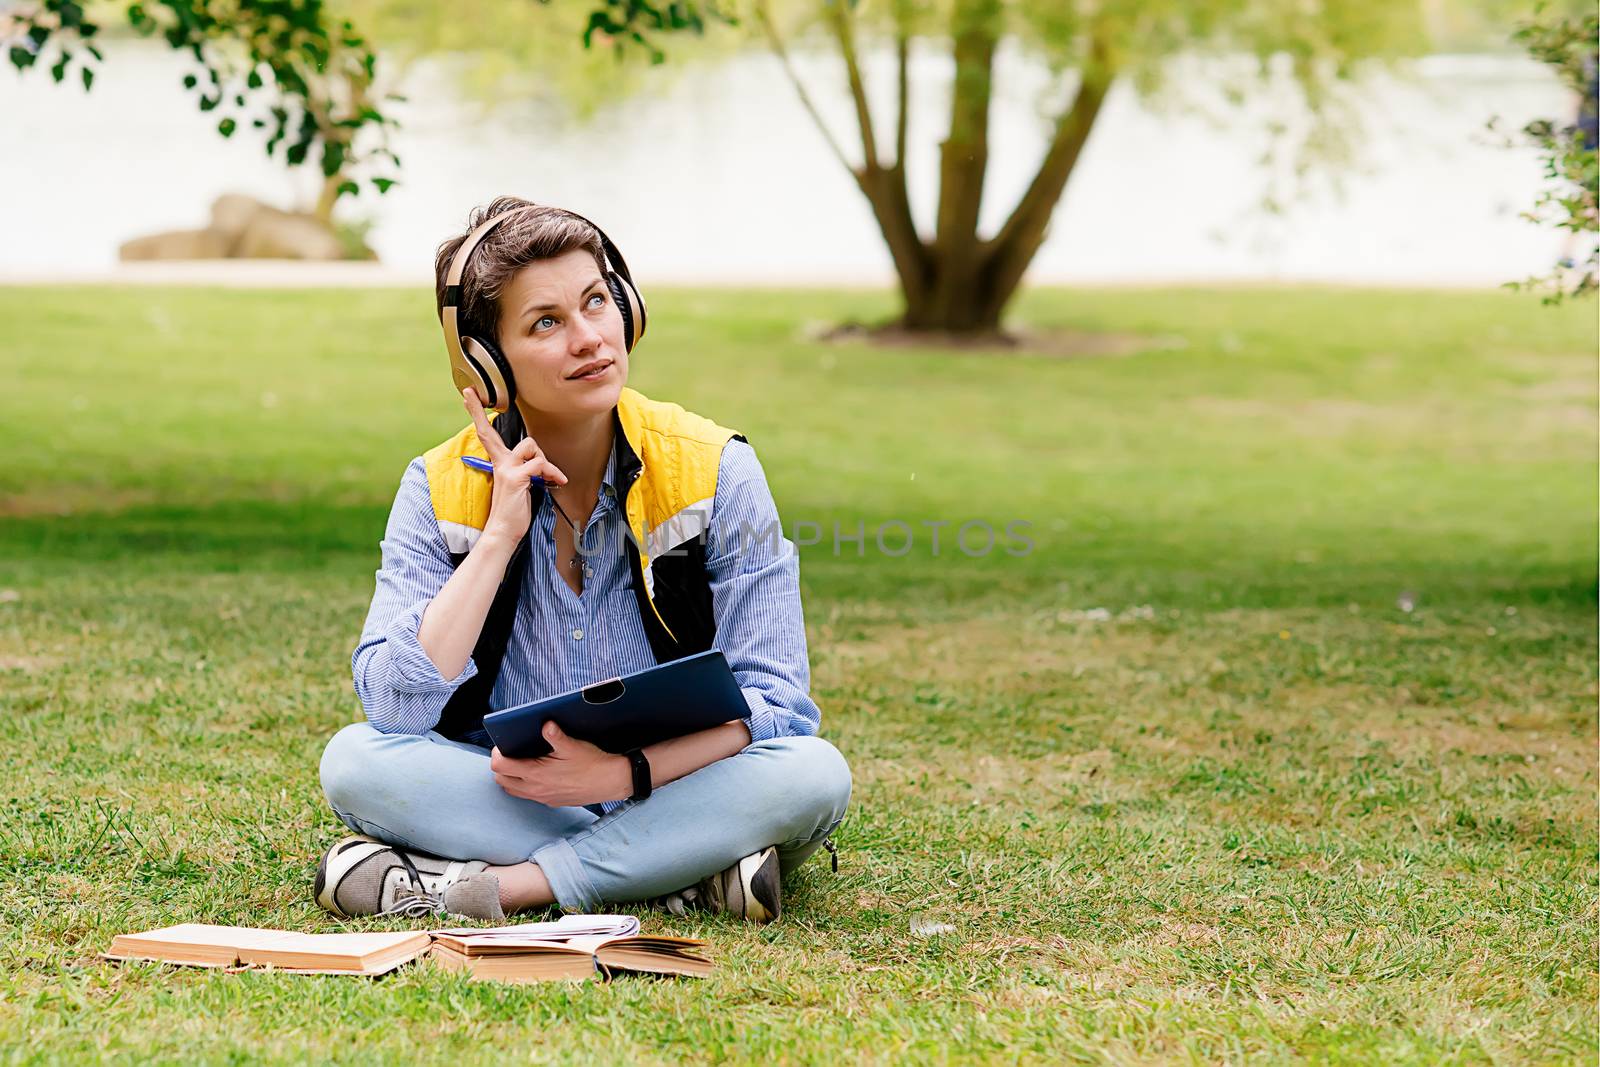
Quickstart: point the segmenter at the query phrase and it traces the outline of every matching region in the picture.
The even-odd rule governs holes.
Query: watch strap
[[[630,762],[633,785],[633,793],[629,800],[638,802],[648,797],[652,790],[650,764],[640,748],[636,748],[623,753]]]

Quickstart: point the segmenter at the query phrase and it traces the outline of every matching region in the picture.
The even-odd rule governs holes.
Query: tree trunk
[[[325,177],[322,189],[313,210],[316,219],[331,230],[334,224],[333,213],[339,195],[339,187],[346,179],[342,171],[331,176]]]
[[[977,231],[988,158],[987,137],[995,55],[1001,26],[1001,0],[957,0],[951,22],[955,68],[949,134],[941,144],[939,196],[935,237],[925,241],[911,214],[905,168],[908,100],[907,70],[910,38],[904,7],[896,7],[897,106],[894,161],[887,165],[881,161],[857,53],[850,5],[829,3],[829,20],[845,63],[862,146],[862,165],[851,165],[793,67],[765,0],[757,0],[757,20],[832,152],[849,171],[871,207],[898,275],[905,307],[898,324],[908,331],[974,336],[1000,333],[1003,314],[1045,237],[1050,218],[1089,136],[1117,71],[1098,32],[1091,30],[1079,87],[1070,108],[1058,119],[1050,146],[1033,181],[998,234],[983,241]]]
[[[346,68],[340,68],[338,73],[328,75],[316,83],[308,97],[308,105],[318,111],[323,128],[332,130],[336,120],[353,118],[369,107],[370,78],[364,73],[354,73]],[[341,194],[339,189],[349,181],[347,162],[330,175],[326,175],[312,212],[318,221],[331,230],[334,225],[333,214]],[[351,130],[340,128],[338,134],[328,134],[329,141],[337,139],[343,150],[342,159],[349,161],[352,138]]]
[[[1000,9],[998,0],[960,0],[953,14],[953,51],[956,67],[952,89],[950,129],[941,147],[940,186],[935,235],[931,248],[932,282],[924,299],[916,300],[907,292],[903,325],[909,329],[941,329],[959,332],[981,332],[986,324],[979,320],[979,305],[970,298],[980,285],[981,251],[977,228],[988,159],[987,135],[993,84],[993,60],[998,38]]]
[[[897,162],[894,166],[856,174],[857,180],[869,202],[891,255],[907,305],[928,303],[934,278],[929,250],[917,232],[911,211],[903,166]]]
[[[1001,314],[1003,302],[997,306],[991,295],[989,275],[979,267],[975,272],[972,263],[956,263],[951,273],[970,280],[967,286],[949,289],[948,295],[936,298],[928,293],[914,295],[901,286],[906,308],[898,323],[904,330],[948,334],[977,336],[1001,333]]]
[[[974,335],[1000,333],[1004,310],[1015,295],[1027,267],[1044,241],[1051,215],[1091,133],[1113,79],[1112,70],[1094,60],[1083,67],[1081,84],[1070,108],[1059,118],[1050,146],[1032,183],[995,237],[974,246],[959,242],[929,247],[926,269],[934,281],[915,290],[901,282],[906,306],[901,325],[908,330]],[[941,187],[941,206],[958,198],[966,203],[949,207],[952,216],[972,219],[974,228],[982,190],[961,178],[952,186],[947,172]]]

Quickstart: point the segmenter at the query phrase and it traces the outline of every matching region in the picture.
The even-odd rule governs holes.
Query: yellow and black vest
[[[706,543],[722,450],[730,439],[745,437],[672,403],[653,401],[625,387],[613,412],[616,456],[615,476],[629,535],[623,538],[642,622],[657,662],[665,662],[711,648],[716,634],[706,566]],[[459,566],[481,534],[489,515],[492,480],[462,463],[461,456],[488,457],[472,425],[424,453],[433,512],[454,566]],[[478,672],[450,697],[436,729],[446,737],[459,738],[479,730],[508,643],[531,549],[526,534],[513,554],[472,654]],[[528,435],[519,410],[515,407],[493,418],[493,425],[509,448]],[[542,504],[542,487],[531,486],[534,510]]]

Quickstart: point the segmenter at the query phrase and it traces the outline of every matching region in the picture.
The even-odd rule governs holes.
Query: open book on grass
[[[445,968],[469,972],[474,977],[518,981],[609,976],[614,970],[702,977],[712,969],[712,962],[695,951],[705,946],[701,940],[667,936],[640,936],[637,917],[616,915],[568,915],[557,921],[488,928],[462,928],[426,932],[302,934],[288,931],[202,924],[186,924],[116,937],[105,956],[120,960],[148,960],[219,968],[266,967],[297,973],[382,975],[428,952]]]
[[[185,924],[140,933],[119,935],[104,955],[114,959],[137,959],[213,967],[264,966],[301,973],[376,975],[386,973],[426,952],[432,939],[427,932],[303,934],[287,931],[201,924]]]
[[[555,922],[530,923],[494,928],[434,930],[431,958],[447,969],[467,972],[476,978],[516,982],[561,979],[583,980],[597,973],[605,975],[618,971],[701,977],[711,973],[713,962],[696,952],[706,943],[697,939],[655,935],[639,936],[639,920],[631,916],[594,916],[572,915]]]

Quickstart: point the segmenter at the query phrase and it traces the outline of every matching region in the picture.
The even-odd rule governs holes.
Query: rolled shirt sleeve
[[[419,456],[408,465],[396,496],[381,545],[381,567],[376,573],[376,587],[360,639],[352,655],[353,684],[369,722],[380,732],[421,734],[433,729],[454,690],[478,672],[470,657],[459,675],[446,680],[418,641],[418,632],[428,604],[454,572],[450,557],[434,518],[424,463]]]
[[[794,545],[784,537],[774,501],[755,451],[746,442],[731,439],[722,451],[707,548],[707,561],[716,627],[716,646],[724,653],[741,688],[749,710],[747,722],[753,742],[781,736],[816,734],[820,723],[820,710],[809,694],[809,663],[798,577],[798,558]]]

